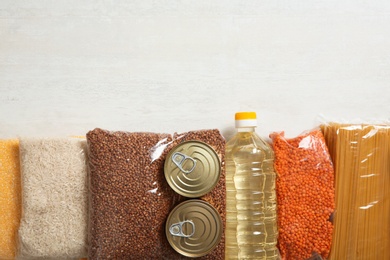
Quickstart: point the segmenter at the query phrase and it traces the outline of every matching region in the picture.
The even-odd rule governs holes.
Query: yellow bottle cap
[[[236,128],[245,127],[256,127],[257,125],[257,121],[256,112],[237,112],[235,115],[235,122]]]

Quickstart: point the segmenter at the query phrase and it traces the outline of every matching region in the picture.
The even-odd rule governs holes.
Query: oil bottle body
[[[256,135],[254,131],[245,130],[237,133],[227,144],[226,149],[226,166],[227,174],[226,178],[227,198],[226,241],[226,259],[280,259],[279,253],[276,246],[278,232],[276,214],[276,200],[275,183],[276,175],[273,168],[273,152],[269,145]]]

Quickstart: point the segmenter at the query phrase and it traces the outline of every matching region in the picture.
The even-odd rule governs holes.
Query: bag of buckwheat
[[[111,132],[97,128],[87,133],[89,164],[90,194],[89,241],[89,259],[188,259],[174,251],[168,242],[165,233],[165,222],[171,210],[186,199],[173,191],[165,180],[164,171],[164,163],[167,155],[174,146],[190,138],[206,142],[209,138],[213,138],[210,145],[214,146],[218,153],[222,158],[225,142],[218,130],[209,130],[197,131],[174,135],[159,133],[129,132]],[[202,198],[210,203],[219,210],[221,216],[225,214],[224,179],[223,177],[214,189]],[[224,245],[222,241],[214,251],[201,259],[214,259],[224,256]]]

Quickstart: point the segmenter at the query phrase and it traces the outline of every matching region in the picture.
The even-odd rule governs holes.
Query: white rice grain
[[[87,256],[87,181],[86,158],[86,140],[68,138],[42,139],[25,138],[20,140],[21,179],[22,187],[22,216],[18,235],[19,239],[18,259],[77,259]]]

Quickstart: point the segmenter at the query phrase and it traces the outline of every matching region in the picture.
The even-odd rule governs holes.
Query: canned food
[[[221,217],[215,208],[205,201],[196,199],[183,202],[174,208],[169,215],[167,220],[165,229],[167,238],[173,249],[184,256],[191,257],[201,257],[211,252],[219,243],[223,232],[223,225]]]
[[[165,178],[172,189],[179,194],[186,197],[193,198],[201,197],[210,191],[215,187],[219,180],[221,170],[220,159],[214,149],[205,143],[198,141],[187,141],[178,145],[171,150],[167,156],[164,167]]]

